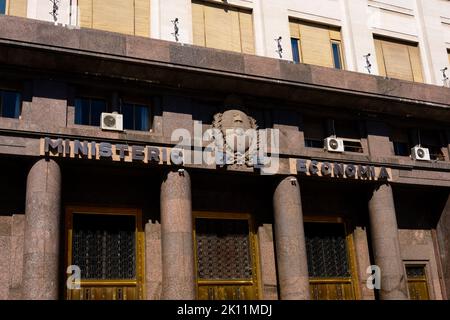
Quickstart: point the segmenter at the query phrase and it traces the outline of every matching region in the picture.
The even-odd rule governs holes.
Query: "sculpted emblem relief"
[[[219,114],[214,115],[213,128],[218,129],[221,137],[215,137],[216,148],[226,154],[227,160],[227,164],[231,164],[253,166],[254,157],[257,153],[258,149],[258,134],[256,121],[241,110],[235,109],[231,109]]]

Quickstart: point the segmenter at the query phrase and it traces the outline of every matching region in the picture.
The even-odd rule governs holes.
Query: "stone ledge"
[[[154,39],[124,35],[120,34],[90,29],[72,29],[60,26],[56,26],[51,23],[28,19],[9,16],[0,16],[0,42],[7,43],[13,43],[26,47],[28,43],[55,49],[78,50],[80,54],[88,52],[103,56],[112,56],[124,60],[133,59],[170,65],[184,66],[208,72],[214,71],[226,74],[251,77],[256,80],[268,79],[312,86],[316,88],[342,90],[344,93],[381,96],[407,100],[411,102],[421,102],[431,108],[433,103],[446,107],[450,107],[450,89],[432,85],[422,84],[353,72],[302,64],[294,64],[288,61],[212,49]]]

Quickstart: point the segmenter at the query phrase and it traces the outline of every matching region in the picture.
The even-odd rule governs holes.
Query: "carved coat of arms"
[[[249,116],[243,111],[236,109],[232,109],[216,114],[212,125],[214,129],[218,129],[218,133],[215,137],[216,150],[223,152],[226,156],[226,164],[237,165],[242,165],[253,166],[255,156],[258,150],[258,138],[257,125],[255,119]]]

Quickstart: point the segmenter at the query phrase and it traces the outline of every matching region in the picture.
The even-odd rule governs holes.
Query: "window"
[[[339,28],[297,21],[290,21],[291,44],[293,53],[293,59],[295,62],[299,62],[340,69],[344,69],[343,55],[342,51],[341,36]]]
[[[140,36],[150,37],[150,0],[78,0],[80,26],[108,31]]]
[[[214,4],[201,1],[193,1],[192,6],[194,44],[196,45],[225,50],[253,54],[255,50],[254,45],[253,20],[251,11],[224,5]]]
[[[0,117],[13,118],[14,118],[18,119],[20,115],[21,109],[21,97],[20,93],[13,91],[8,91],[0,90]]]
[[[426,275],[425,266],[418,266],[408,265],[406,267],[407,281],[410,300],[429,300],[429,294]]]
[[[100,126],[101,116],[101,112],[106,112],[107,108],[106,101],[97,99],[85,98],[76,98],[75,101],[75,124],[95,126]]]
[[[317,148],[324,149],[325,129],[325,122],[322,118],[310,117],[305,116],[303,119],[303,129],[304,135],[305,147],[312,148]]]
[[[341,50],[341,46],[340,42],[334,41],[332,41],[332,45],[333,57],[334,67],[337,69],[342,69],[342,63]]]
[[[445,161],[443,150],[442,150],[444,146],[440,132],[435,130],[420,130],[419,134],[421,146],[429,149],[430,155],[430,159],[432,160]]]
[[[121,112],[123,115],[124,125],[124,129],[128,130],[149,131],[150,129],[150,124],[149,107],[145,105],[136,104],[128,103],[124,103],[121,107]]]
[[[301,59],[300,60],[300,56],[299,39],[293,38],[291,38],[292,53],[293,57],[293,61],[297,63],[300,63]]]
[[[6,12],[6,0],[0,0],[0,14],[5,14]]]
[[[391,140],[393,144],[394,150],[394,154],[397,156],[409,156],[412,146],[410,142],[408,131],[409,130],[405,128],[401,128],[395,127],[391,129]]]
[[[332,126],[331,131],[338,137],[343,139],[344,145],[344,152],[350,152],[363,153],[363,149],[361,143],[361,134],[358,121],[341,119],[332,120]]]
[[[379,73],[381,76],[417,82],[423,82],[422,68],[419,48],[417,44],[409,43],[393,40],[375,38],[375,44],[377,60],[379,68]]]

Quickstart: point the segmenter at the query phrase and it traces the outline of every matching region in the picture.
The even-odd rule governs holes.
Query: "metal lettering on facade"
[[[392,181],[392,174],[391,169],[383,166],[376,166],[369,164],[347,164],[339,162],[332,162],[302,159],[290,159],[290,173],[294,174],[310,176],[336,178],[340,178],[364,180],[383,181]]]
[[[184,165],[184,157],[183,150],[172,148],[149,146],[145,146],[135,145],[131,146],[124,144],[114,144],[106,142],[102,142],[98,143],[93,141],[90,142],[86,141],[43,138],[41,140],[40,155],[45,156],[99,160],[105,159],[114,161],[135,162],[162,164]]]

